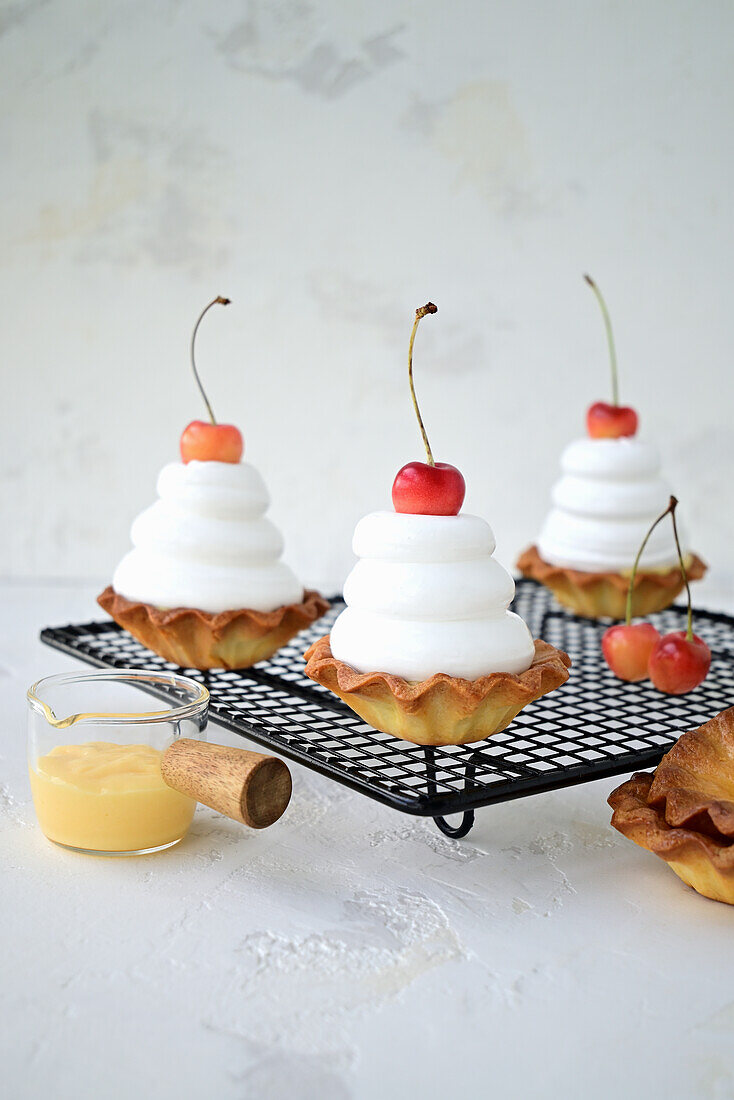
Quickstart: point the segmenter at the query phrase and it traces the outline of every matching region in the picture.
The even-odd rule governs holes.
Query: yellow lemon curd
[[[164,846],[181,839],[189,828],[196,806],[195,801],[167,786],[161,775],[160,765],[162,753],[151,746],[92,741],[82,744],[57,746],[29,767],[32,794],[39,825],[48,838],[63,845],[98,852],[133,852]]]

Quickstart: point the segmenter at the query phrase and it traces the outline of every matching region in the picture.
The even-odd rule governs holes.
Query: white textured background
[[[731,73],[734,8],[728,0],[594,0],[320,2],[18,0],[0,5],[0,291],[4,313],[0,573],[13,577],[84,577],[105,582],[127,545],[130,520],[153,496],[157,469],[176,454],[179,430],[202,412],[186,360],[190,327],[200,307],[217,292],[234,299],[201,330],[200,363],[218,418],[241,424],[249,456],[267,478],[290,561],[306,581],[336,589],[349,567],[352,526],[362,513],[387,504],[394,471],[422,451],[406,385],[406,348],[414,307],[431,297],[441,310],[418,334],[416,381],[436,456],[462,467],[469,487],[467,507],[491,520],[506,564],[539,528],[563,443],[581,432],[586,405],[609,394],[601,317],[580,275],[590,269],[606,293],[616,326],[624,400],[639,407],[643,434],[658,442],[697,549],[714,567],[717,591],[734,588],[731,505],[734,464],[731,300],[734,86]]]

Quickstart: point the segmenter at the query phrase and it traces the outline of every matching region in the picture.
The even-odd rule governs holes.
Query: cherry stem
[[[670,513],[673,517],[674,531],[675,529],[675,509],[678,503],[675,497],[671,496],[668,506],[653,523],[645,536],[636,556],[633,566],[628,589],[626,608],[625,625],[630,626],[632,615],[632,600],[634,585],[636,574],[640,560],[648,541],[654,530],[663,519]]]
[[[603,316],[606,332],[609,351],[612,381],[612,399],[615,406],[619,406],[617,363],[615,347],[610,317],[605,301],[599,289],[593,279],[588,274],[584,274],[584,278],[593,291],[599,303]]]
[[[191,362],[195,378],[212,424],[216,426],[216,420],[211,406],[200,379],[197,368],[195,358],[195,343],[198,330],[203,318],[212,306],[216,304],[226,305],[230,304],[230,299],[220,296],[216,296],[202,311],[197,320],[192,334],[190,350]]]
[[[692,605],[691,596],[688,578],[679,538],[675,510],[675,506],[671,510],[671,515],[676,546],[679,559],[680,568],[683,578],[687,595],[687,621],[686,638],[689,642],[693,640],[692,617]]]
[[[413,345],[420,320],[428,314],[434,314],[438,312],[437,306],[430,302],[416,310],[414,323],[410,338],[409,351],[409,380],[412,399],[427,455],[429,465],[433,467],[435,463],[421,415],[416,397],[413,380]]]

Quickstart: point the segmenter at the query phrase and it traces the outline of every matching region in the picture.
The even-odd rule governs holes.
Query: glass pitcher
[[[209,694],[205,687],[193,680],[173,673],[107,669],[75,672],[42,678],[28,689],[28,761],[32,795],[40,828],[51,841],[73,850],[106,855],[146,854],[170,847],[183,839],[192,821],[196,802],[165,785],[160,772],[162,754],[174,740],[182,737],[206,740]]]

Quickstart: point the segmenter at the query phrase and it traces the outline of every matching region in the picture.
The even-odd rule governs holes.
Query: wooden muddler
[[[167,785],[201,803],[235,820],[257,829],[271,825],[283,814],[289,802],[292,788],[291,776],[287,765],[280,759],[246,750],[183,738],[176,741],[163,752],[161,764],[162,777]]]

